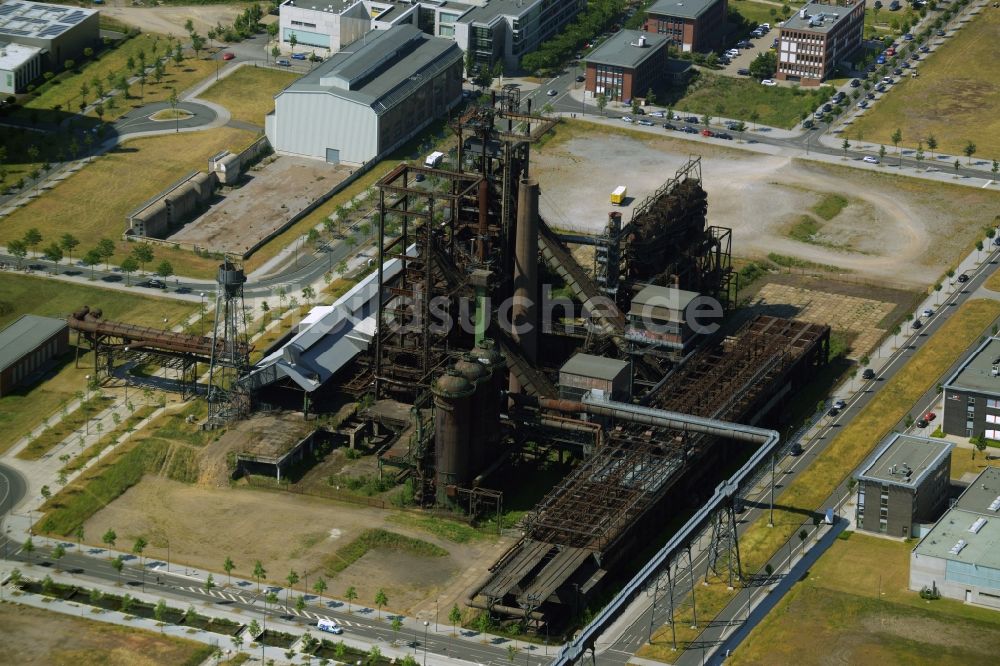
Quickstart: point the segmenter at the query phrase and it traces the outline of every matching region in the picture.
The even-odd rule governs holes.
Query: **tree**
[[[374,601],[378,608],[378,619],[380,619],[380,615],[381,607],[388,604],[388,598],[386,594],[382,588],[379,588],[376,593]]]
[[[144,567],[144,551],[148,544],[147,540],[144,537],[140,536],[135,539],[132,548],[132,553],[138,555],[140,558],[140,567]]]
[[[114,87],[121,92],[123,98],[127,100],[129,96],[130,85],[128,79],[125,75],[121,75],[114,81]]]
[[[130,286],[130,275],[139,269],[139,265],[135,258],[131,256],[127,256],[121,263],[120,266],[123,272],[125,273],[127,286]]]
[[[41,243],[43,239],[42,235],[37,228],[32,227],[26,231],[22,239],[28,249],[34,252],[36,247]]]
[[[512,644],[507,646],[507,652],[508,660],[513,663],[517,655],[518,651],[516,644]]]
[[[887,152],[886,149],[884,145],[880,145],[879,154],[879,160],[880,166],[884,161],[884,159]]]
[[[992,174],[992,178],[991,182],[994,183],[996,182],[998,172],[1000,172],[1000,161],[993,159],[991,169]]]
[[[223,566],[224,570],[227,575],[227,587],[231,582],[231,573],[235,568],[235,564],[231,558],[227,556]]]
[[[135,601],[135,599],[130,594],[126,594],[121,598],[119,610],[123,613],[129,613]]]
[[[314,583],[313,589],[316,593],[320,600],[321,604],[323,600],[323,594],[328,588],[326,581],[321,577]]]
[[[82,547],[82,540],[85,534],[83,523],[77,526],[74,532],[74,536],[77,538],[78,544],[78,549]]]
[[[60,248],[68,255],[70,261],[72,261],[73,250],[79,245],[79,241],[76,237],[69,233],[64,233],[60,239],[59,244]]]
[[[759,119],[760,115],[757,110],[753,110],[749,115],[749,118],[755,129],[755,124]]]
[[[89,600],[91,605],[97,606],[103,597],[102,592],[98,589],[94,588],[89,591]]]
[[[32,559],[32,555],[36,548],[34,544],[31,535],[26,540],[23,545],[23,549],[25,553],[29,555],[29,561],[33,560]]]
[[[27,255],[27,247],[23,240],[18,239],[14,239],[8,242],[7,249],[10,254],[15,257],[19,269],[22,266],[23,260]]]
[[[205,39],[200,35],[194,32],[191,36],[191,46],[196,55],[196,59],[199,55],[200,51],[204,49],[205,43]]]
[[[931,159],[934,160],[934,153],[937,148],[938,144],[936,137],[932,134],[927,137],[926,140],[927,146],[931,153]]]
[[[378,646],[373,645],[370,649],[367,655],[366,662],[371,666],[373,666],[379,662],[382,657],[382,654]]]
[[[936,305],[940,304],[939,303],[939,295],[942,288],[942,284],[940,283],[936,283],[933,288],[936,293],[935,304]]]
[[[980,254],[984,248],[984,245],[982,240],[977,240],[976,244],[977,256],[977,260],[978,262],[981,258]]]
[[[156,270],[156,274],[165,280],[173,275],[173,271],[172,264],[166,260],[162,260],[157,266]]]
[[[285,580],[287,581],[289,587],[286,590],[286,606],[288,602],[288,597],[291,590],[294,589],[294,585],[300,581],[299,576],[295,570],[291,570],[287,576]]]
[[[772,77],[776,71],[777,65],[777,60],[775,52],[771,51],[767,51],[758,54],[754,59],[749,66],[751,76],[759,80],[767,79]]]
[[[109,528],[102,536],[102,543],[103,543],[110,548],[114,548],[116,543],[117,537],[116,533],[113,529]]]
[[[895,342],[896,337],[900,334],[901,330],[901,325],[897,324],[893,327],[892,333],[894,341]]]
[[[896,129],[893,133],[890,138],[898,152],[899,152],[899,144],[902,139],[902,133],[900,128],[896,128]]]
[[[185,21],[184,26],[186,32],[190,35],[194,33],[194,28],[192,20],[190,18]]]
[[[44,500],[48,501],[51,497],[51,491],[48,485],[43,485],[40,490],[40,493]]]
[[[179,67],[183,61],[183,49],[182,45],[178,42],[175,46],[175,48],[172,55],[172,59],[175,65]]]
[[[255,639],[261,632],[261,627],[259,623],[254,619],[249,623],[247,630],[248,634],[251,639]]]
[[[216,587],[214,580],[214,576],[210,573],[209,573],[204,584],[204,588],[206,593],[210,593],[213,588]]]
[[[801,543],[803,548],[804,546],[804,541],[808,538],[808,534],[807,530],[804,528],[799,531],[798,536],[800,540],[800,545]]]
[[[987,441],[984,435],[980,434],[976,439],[974,443],[974,447],[973,458],[975,457],[975,451],[984,452],[987,446]]]
[[[279,47],[276,45],[272,47],[271,52],[271,56],[277,59],[281,52]],[[471,55],[471,50],[469,52]]]
[[[189,605],[185,611],[183,617],[183,622],[189,625],[198,619],[198,615],[193,605]]]
[[[607,94],[601,93],[596,96],[596,104],[598,108],[602,115],[603,115],[608,102]]]
[[[98,242],[96,248],[104,261],[107,270],[109,267],[109,261],[115,251],[115,245],[113,240],[105,238],[101,238]]]
[[[294,50],[298,43],[296,34],[293,32],[290,37],[288,41],[291,49]]]
[[[163,625],[167,610],[167,606],[165,600],[160,599],[154,608],[153,612],[154,618],[161,626],[161,634],[162,632],[162,625]]]
[[[846,136],[843,140],[842,145],[842,149],[844,153],[844,157],[846,160],[848,150],[850,149],[851,145],[848,138]]]
[[[651,88],[649,88],[646,94],[646,103],[650,105],[655,105],[657,100],[656,99],[655,91]]]
[[[305,611],[306,603],[304,595],[300,594],[297,598],[295,605],[296,610],[300,612]]]
[[[63,252],[57,243],[53,242],[48,247],[43,250],[43,256],[45,259],[58,264],[63,258]]]
[[[58,543],[52,551],[51,556],[57,563],[61,558],[65,556],[66,552],[65,548],[62,543]]]
[[[140,269],[144,270],[145,264],[152,262],[154,258],[154,253],[151,245],[147,243],[141,243],[132,248],[132,255],[140,265]]]
[[[258,593],[260,590],[260,584],[262,579],[266,579],[266,570],[263,566],[260,560],[256,560],[253,571],[253,576],[256,578],[258,587]]]
[[[914,156],[916,160],[918,165],[918,169],[920,168],[925,157],[923,146],[923,142],[918,142],[918,146],[915,152]]]
[[[118,575],[118,582],[121,583],[121,574],[124,567],[124,561],[123,556],[119,555],[111,562],[112,566],[116,571]]]
[[[953,164],[953,169],[954,167],[955,174],[954,178],[958,178],[959,176],[960,162],[957,158]]]
[[[449,622],[453,625],[453,633],[457,633],[457,625],[461,623],[462,617],[462,613],[457,604],[454,604],[448,615]]]
[[[349,586],[345,592],[345,597],[348,602],[348,613],[351,613],[351,606],[352,602],[358,598],[357,592],[354,586]]]
[[[977,149],[976,144],[969,140],[963,149],[963,151],[967,158],[968,161],[971,165],[971,160],[972,156],[976,153]]]
[[[394,616],[391,621],[391,627],[393,631],[393,642],[394,644],[399,631],[402,627],[402,619],[398,616]]]

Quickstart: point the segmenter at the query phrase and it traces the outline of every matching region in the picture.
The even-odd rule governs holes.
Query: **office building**
[[[943,385],[944,405],[941,426],[944,433],[963,437],[984,436],[988,439],[1000,440],[1000,339],[990,337],[956,371]]]
[[[649,89],[662,90],[670,81],[668,58],[668,40],[665,36],[634,30],[622,30],[608,39],[586,57],[585,90],[593,96],[604,94],[609,101],[629,100],[635,97],[645,97]]]
[[[725,35],[728,6],[727,0],[657,0],[647,10],[647,15],[643,27],[644,31],[666,36],[680,50],[686,52],[705,52],[720,49]]]
[[[36,47],[0,41],[0,93],[9,94],[23,92],[30,83],[42,75],[42,50]]]
[[[862,44],[865,8],[864,2],[850,2],[844,5],[811,3],[806,5],[784,23],[780,30],[776,79],[796,81],[806,85],[818,85],[832,74],[839,64],[846,63],[858,52]]]
[[[22,0],[8,0],[0,5],[0,41],[15,43],[40,49],[43,60],[42,67],[46,70],[58,70],[62,68],[66,60],[81,60],[85,48],[98,48],[100,44],[99,35],[99,16],[98,11],[71,6],[47,4]]]

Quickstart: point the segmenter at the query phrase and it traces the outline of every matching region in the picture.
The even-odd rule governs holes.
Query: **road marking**
[[[988,181],[983,185],[982,189],[984,189],[993,183],[991,182],[993,181]]]

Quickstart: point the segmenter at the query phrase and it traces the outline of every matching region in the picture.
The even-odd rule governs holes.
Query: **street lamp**
[[[170,571],[169,567],[170,565],[170,543],[168,538],[164,537],[166,544],[167,553],[166,564],[166,568],[168,575]]]
[[[86,412],[87,403],[89,403],[89,393],[91,380],[92,376],[88,373],[85,377],[86,384],[85,389],[85,396],[84,411]],[[86,419],[86,434],[89,438],[89,426],[90,418],[89,414],[85,413]],[[96,354],[95,356],[95,363],[96,361]]]
[[[128,354],[130,349],[127,345],[124,349],[126,357],[126,362],[123,374],[125,385],[125,402],[126,410],[128,405],[128,380],[127,376],[128,372],[127,364],[128,360]]]
[[[424,643],[423,647],[424,649],[423,662],[423,666],[426,666],[427,646],[427,631],[429,626],[429,622],[425,620],[423,623],[425,629],[424,636]]]
[[[200,331],[201,335],[204,335],[204,324],[205,302],[205,292],[200,292],[201,303],[201,307],[200,314],[201,312],[200,321]]]

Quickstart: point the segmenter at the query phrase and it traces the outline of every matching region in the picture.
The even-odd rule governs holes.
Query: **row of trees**
[[[43,236],[39,230],[33,227],[27,230],[21,238],[8,241],[7,252],[17,260],[19,268],[23,266],[23,260],[31,254],[35,257],[39,256],[38,246],[43,242]],[[72,263],[74,250],[80,245],[80,241],[73,234],[65,233],[40,251],[40,257],[57,264],[66,258]],[[145,266],[153,261],[155,256],[152,246],[145,242],[134,246],[130,254],[122,260],[120,267],[128,280],[135,271],[145,270]],[[106,270],[110,268],[110,260],[116,251],[115,241],[107,238],[100,238],[94,247],[83,254],[81,261],[84,265],[91,268],[91,275],[93,279],[93,268],[104,262]],[[157,266],[155,272],[158,276],[165,278],[173,275],[173,268],[169,261],[163,260]]]
[[[524,70],[531,72],[542,72],[556,68],[569,59],[587,43],[612,26],[622,17],[626,3],[622,0],[591,0],[583,12],[562,31],[541,45],[539,49],[522,57],[521,63]]]

